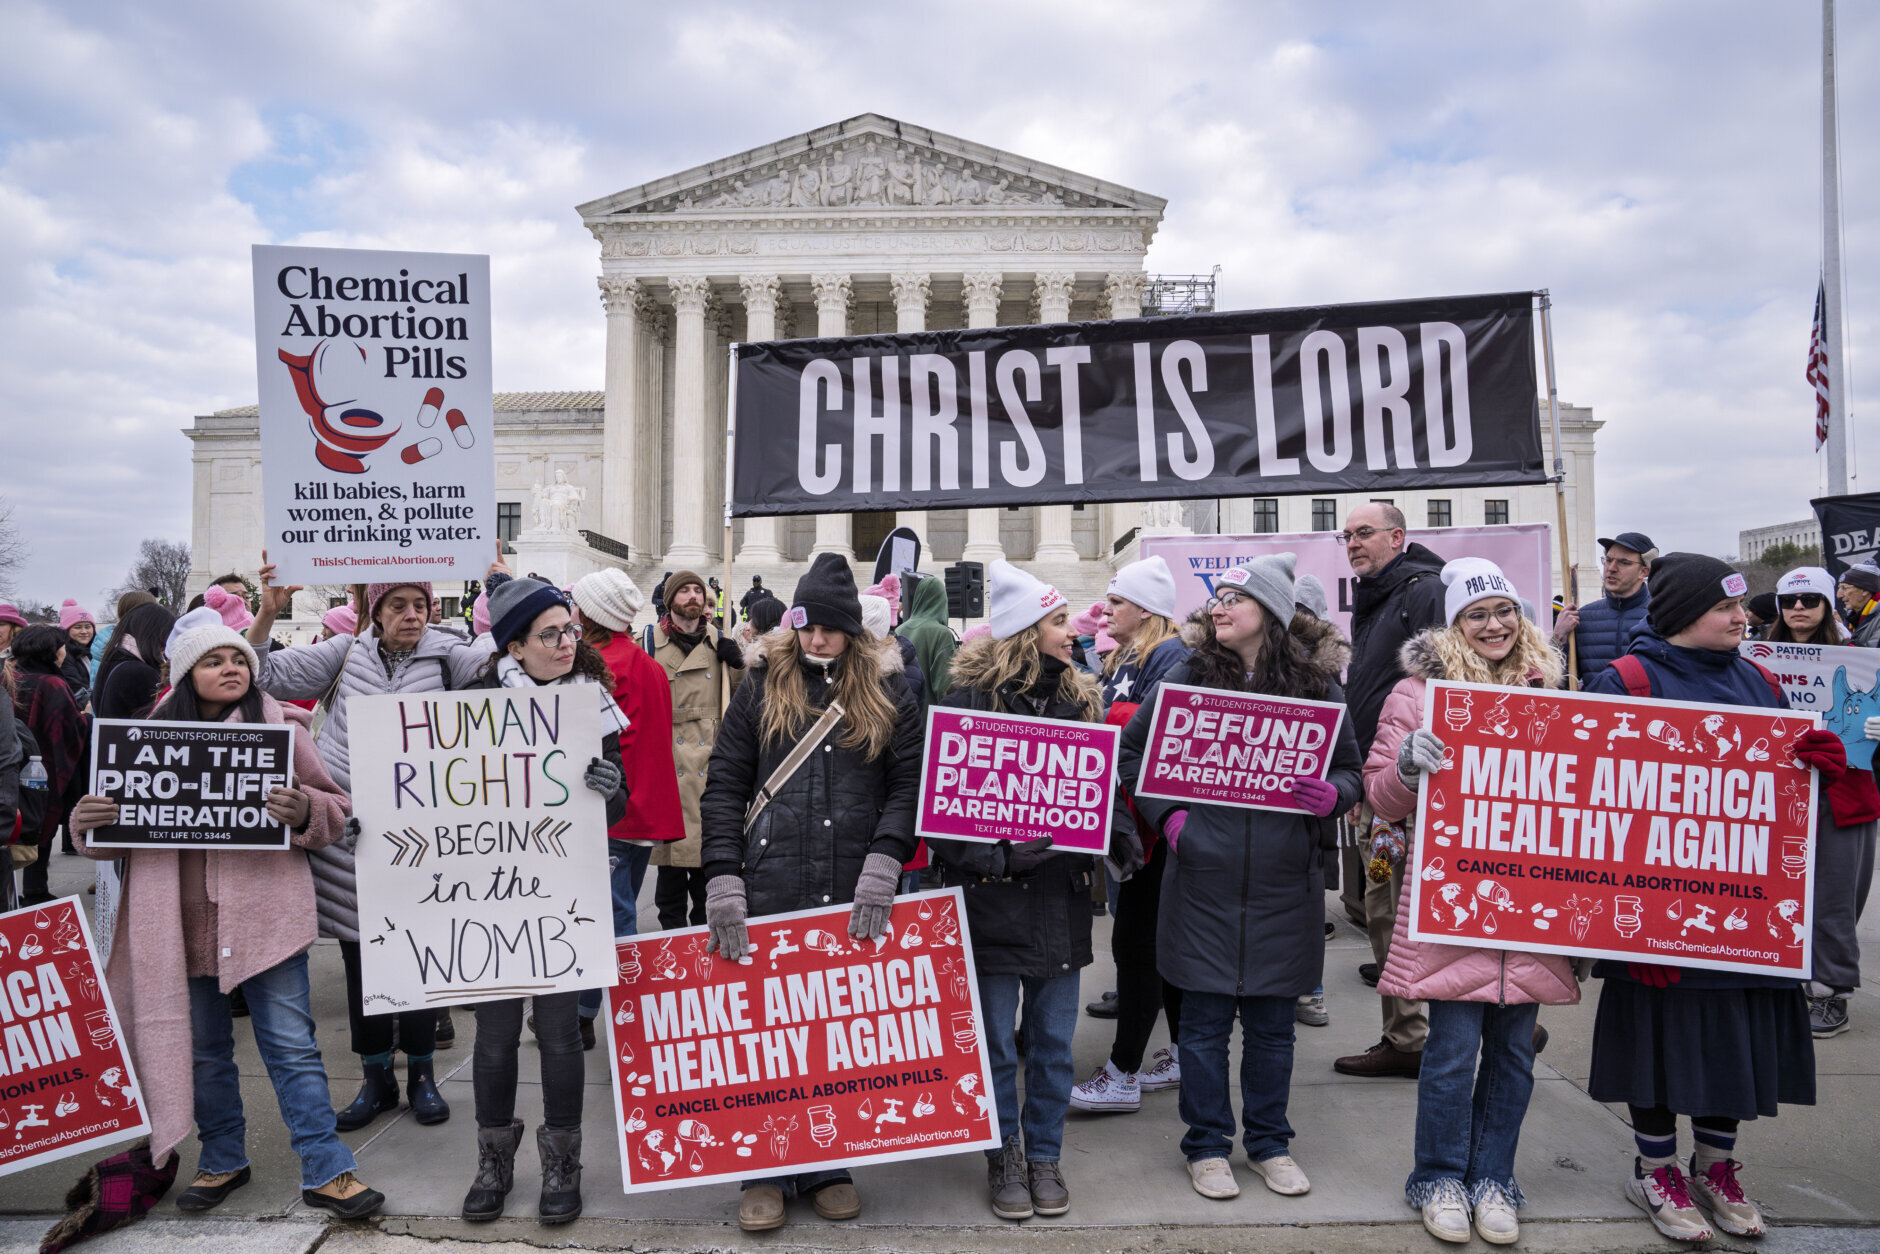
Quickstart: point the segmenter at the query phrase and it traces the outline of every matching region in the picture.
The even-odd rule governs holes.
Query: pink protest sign
[[[917,830],[922,837],[988,842],[1034,840],[1049,834],[1056,849],[1099,854],[1106,852],[1120,727],[938,707],[929,712]]]
[[[1302,775],[1324,780],[1345,708],[1342,703],[1282,698],[1165,683],[1158,686],[1150,732],[1134,792],[1139,795],[1196,803],[1307,813],[1292,797],[1292,779]]]

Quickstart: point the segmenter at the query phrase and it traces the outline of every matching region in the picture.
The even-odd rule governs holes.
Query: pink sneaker
[[[1689,1180],[1691,1192],[1697,1202],[1710,1216],[1715,1225],[1727,1233],[1743,1236],[1761,1236],[1765,1230],[1759,1210],[1744,1194],[1736,1175],[1742,1164],[1732,1158],[1717,1162],[1700,1172],[1693,1156]]]

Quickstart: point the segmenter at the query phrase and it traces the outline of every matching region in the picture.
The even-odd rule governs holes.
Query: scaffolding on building
[[[1142,317],[1213,313],[1215,309],[1216,284],[1221,267],[1217,264],[1208,275],[1150,275],[1143,296]]]

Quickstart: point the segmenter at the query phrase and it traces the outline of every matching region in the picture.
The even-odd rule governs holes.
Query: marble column
[[[707,544],[709,505],[707,498],[708,400],[705,313],[710,294],[710,280],[701,274],[669,277],[668,281],[675,307],[675,340],[673,444],[673,538],[663,563],[669,567],[701,567],[712,557]]]
[[[598,282],[606,312],[605,387],[603,445],[602,533],[627,545],[636,558],[646,552],[647,539],[639,532],[636,514],[636,445],[640,383],[638,375],[640,330],[637,307],[642,288],[636,280],[620,276],[600,275]]]
[[[708,299],[705,313],[706,453],[704,492],[707,517],[706,546],[716,560],[723,561],[725,476],[727,472],[726,417],[728,394],[728,347],[732,340],[732,321],[729,309],[715,291]]]
[[[925,332],[930,292],[931,275],[924,273],[898,273],[890,276],[891,287],[897,315],[897,333]],[[896,516],[897,526],[911,528],[921,539],[923,555],[931,561],[931,537],[928,533],[928,516],[925,510],[900,510]]]
[[[640,330],[637,339],[637,416],[633,462],[635,519],[642,546],[638,552],[650,563],[662,550],[662,503],[667,492],[664,450],[665,416],[665,346],[670,337],[671,317],[642,285],[635,309]]]
[[[966,273],[962,276],[966,323],[968,328],[989,327],[998,325],[998,311],[1002,290],[1002,274],[995,271]],[[1000,538],[1000,508],[983,507],[967,510],[967,532],[961,560],[989,563],[1005,557]]]
[[[746,314],[746,338],[750,343],[777,339],[777,315],[781,289],[781,278],[776,275],[744,275],[738,281],[744,298]],[[779,539],[779,520],[773,516],[745,518],[742,544],[736,553],[740,564],[776,564],[783,560]]]
[[[845,274],[824,273],[811,276],[812,287],[818,308],[818,335],[826,337],[847,335],[848,310],[852,297],[851,278]],[[854,560],[851,537],[851,517],[847,514],[824,514],[816,516],[816,535],[810,556],[828,552],[836,553],[849,560]]]
[[[1069,505],[1046,505],[1037,508],[1037,529],[1033,560],[1038,563],[1075,564],[1079,557],[1073,540],[1073,508]],[[1038,321],[1045,323],[1069,322],[1071,301],[1074,294],[1075,276],[1068,272],[1041,272],[1036,276],[1035,291],[1038,307]]]

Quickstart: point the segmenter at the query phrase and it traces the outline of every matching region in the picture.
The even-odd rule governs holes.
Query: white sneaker
[[[1275,1193],[1291,1196],[1304,1194],[1310,1190],[1309,1179],[1290,1156],[1281,1155],[1251,1163],[1253,1169],[1264,1178],[1268,1188]]]
[[[1329,1025],[1330,1019],[1323,995],[1308,994],[1298,997],[1295,1009],[1295,1018],[1298,1023],[1309,1026],[1321,1027]]]
[[[1635,1158],[1634,1175],[1626,1181],[1625,1192],[1626,1198],[1646,1213],[1654,1226],[1661,1234],[1674,1240],[1696,1242],[1712,1240],[1714,1234],[1693,1202],[1686,1179],[1675,1162],[1645,1173],[1641,1161]]]
[[[1719,1229],[1734,1235],[1749,1236],[1762,1236],[1765,1228],[1758,1208],[1743,1193],[1736,1175],[1742,1164],[1732,1158],[1715,1163],[1700,1172],[1693,1156],[1689,1181],[1691,1194]]]
[[[1467,1243],[1470,1237],[1470,1210],[1467,1196],[1459,1180],[1446,1179],[1436,1182],[1431,1197],[1421,1206],[1421,1217],[1426,1230],[1437,1239],[1454,1243]]]
[[[1136,1075],[1119,1071],[1112,1062],[1108,1061],[1087,1081],[1072,1088],[1069,1100],[1070,1106],[1082,1110],[1100,1113],[1130,1113],[1141,1109],[1141,1088]]]
[[[1474,1207],[1474,1222],[1476,1231],[1484,1241],[1493,1244],[1512,1244],[1518,1241],[1520,1233],[1516,1207],[1510,1195],[1497,1184],[1489,1184],[1481,1190],[1481,1195]]]
[[[1230,1199],[1238,1196],[1240,1189],[1234,1177],[1228,1160],[1224,1156],[1191,1161],[1187,1165],[1195,1191],[1205,1197],[1216,1199]]]
[[[1154,1057],[1155,1063],[1148,1071],[1137,1074],[1135,1078],[1141,1092],[1154,1092],[1180,1087],[1181,1073],[1177,1046],[1172,1046],[1168,1049],[1156,1051]]]

